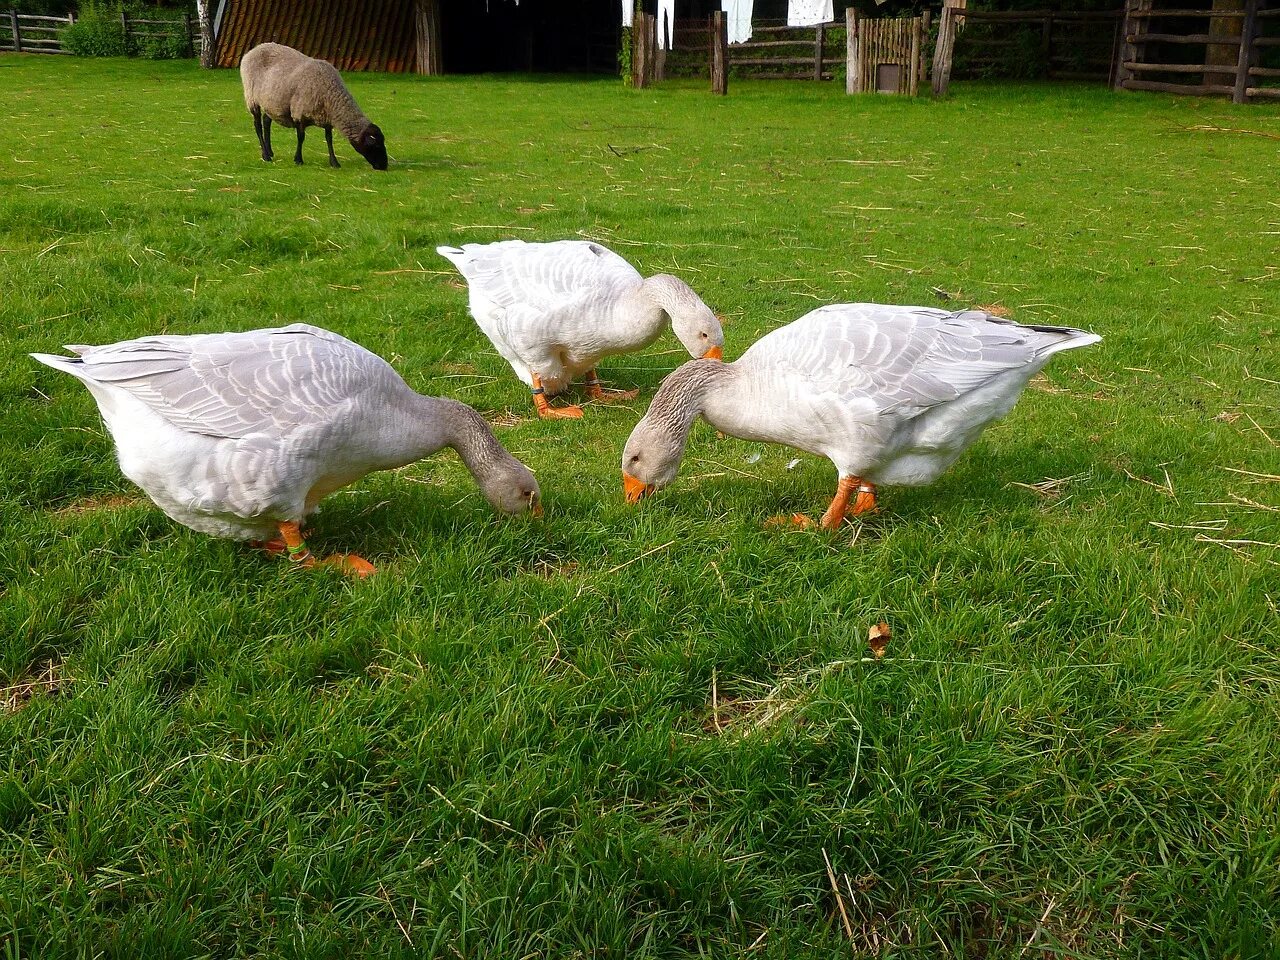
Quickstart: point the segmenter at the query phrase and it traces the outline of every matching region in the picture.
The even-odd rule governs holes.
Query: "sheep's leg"
[[[263,112],[262,117],[262,156],[264,161],[269,162],[273,161],[274,157],[271,145],[271,117]]]
[[[324,129],[329,156],[329,163],[332,168],[339,168],[340,165],[335,155],[334,151],[331,126],[325,126]]]
[[[303,165],[302,150],[305,134],[305,128],[301,123],[296,127],[297,139],[297,146],[294,159],[296,165]]]
[[[254,106],[252,110],[255,132],[259,141],[263,161],[268,161],[272,160],[272,156],[270,152],[269,139],[264,138],[263,116],[262,111],[260,106]]]

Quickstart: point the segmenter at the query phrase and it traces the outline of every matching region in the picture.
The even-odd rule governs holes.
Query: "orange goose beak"
[[[709,349],[702,355],[702,359],[712,359],[722,361],[723,359],[723,346],[714,346]]]
[[[655,489],[655,484],[646,484],[624,471],[623,476],[623,483],[624,497],[627,503],[633,504],[638,503],[647,496],[653,493]]]

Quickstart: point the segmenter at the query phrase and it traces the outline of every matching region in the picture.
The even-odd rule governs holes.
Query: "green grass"
[[[280,129],[274,166],[262,165],[234,71],[203,73],[190,64],[0,58],[0,330],[0,687],[0,954],[4,957],[540,957],[1265,957],[1280,954],[1280,636],[1280,453],[1280,274],[1275,140],[1202,126],[1280,134],[1277,109],[1061,86],[960,85],[946,103],[845,97],[829,84],[738,82],[723,100],[688,82],[636,93],[609,81],[351,76],[351,88],[388,137],[393,169],[377,175],[344,144],[333,172],[314,133],[300,170]],[[641,387],[638,404],[590,408],[580,424],[531,420],[529,397],[466,315],[466,296],[435,244],[580,235],[610,243],[645,272],[677,272],[728,318],[726,355],[826,301],[1001,304],[1025,321],[1069,323],[1104,334],[1103,344],[1055,359],[1047,379],[932,488],[885,490],[881,514],[836,536],[764,529],[774,512],[821,512],[835,487],[830,464],[696,430],[678,483],[636,509],[621,502],[619,450],[660,379],[682,359],[672,338],[602,368],[615,385]],[[391,360],[416,389],[461,398],[501,421],[500,439],[539,473],[547,508],[541,523],[495,518],[453,454],[368,479],[326,502],[312,544],[362,552],[382,568],[368,583],[306,572],[174,525],[122,478],[88,392],[24,353],[156,333],[237,330],[304,320],[339,331]],[[886,658],[870,658],[866,630],[882,618],[894,629]],[[848,944],[823,855],[837,875],[854,943]]]

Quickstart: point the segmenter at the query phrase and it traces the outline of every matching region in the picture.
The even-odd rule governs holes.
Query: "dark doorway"
[[[450,73],[533,71],[538,72],[616,72],[622,13],[617,0],[520,0],[518,5],[512,0],[452,0],[441,4],[444,69]]]

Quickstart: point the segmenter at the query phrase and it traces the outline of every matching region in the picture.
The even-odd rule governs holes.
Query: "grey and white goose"
[[[502,513],[540,512],[539,487],[531,471],[503,448],[484,419],[464,403],[415,393],[386,361],[350,340],[314,326],[297,324],[240,333],[147,337],[101,346],[67,346],[77,357],[31,354],[39,361],[78,378],[89,389],[114,440],[121,470],[173,520],[203,533],[232,539],[266,541],[306,564],[314,562],[298,527],[325,496],[375,471],[398,468],[449,446],[457,451],[491,504]],[[331,560],[350,572],[364,575],[374,571],[367,561],[348,554]]]
[[[602,358],[640,349],[657,339],[667,323],[692,357],[722,358],[723,334],[719,319],[684,281],[665,273],[645,278],[623,258],[594,241],[561,241],[538,243],[510,240],[491,243],[437,248],[437,252],[452,262],[468,283],[470,311],[480,327],[519,378],[531,388],[536,409],[542,418],[582,417],[580,406],[551,407],[547,397],[565,391],[575,378],[585,375],[589,396],[599,401],[634,399],[637,393],[601,389],[595,368]]]
[[[704,360],[689,361],[667,377],[625,446],[622,462],[625,498],[634,503],[675,479],[693,421],[700,415],[722,433],[749,440],[776,442],[831,459],[839,475],[837,491],[821,522],[828,530],[840,527],[853,501],[853,515],[874,509],[877,484],[922,485],[934,481],[991,423],[1008,413],[1028,382],[1055,353],[1099,342],[1100,336],[1073,328],[1023,325],[980,311],[949,312],[931,308],[860,303],[823,306],[759,339],[733,364]],[[812,522],[797,514],[791,520],[802,525]]]

